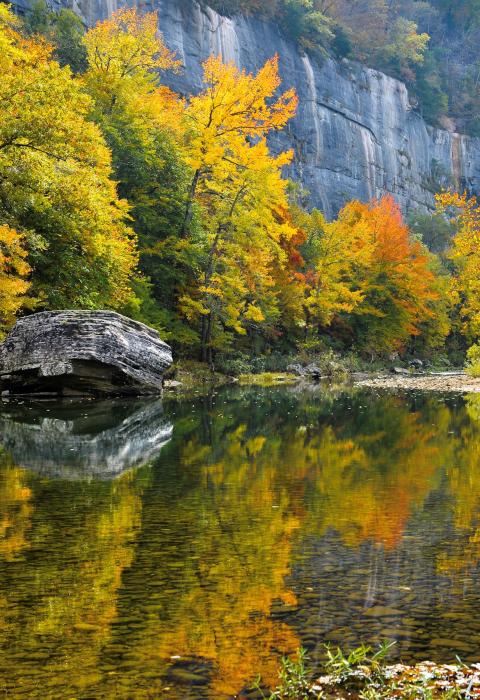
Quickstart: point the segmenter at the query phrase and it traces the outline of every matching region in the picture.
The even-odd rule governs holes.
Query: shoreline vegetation
[[[411,665],[390,662],[387,655],[396,642],[385,642],[375,649],[369,646],[363,645],[346,654],[338,647],[325,646],[326,660],[319,674],[313,674],[309,667],[309,659],[305,649],[299,649],[295,657],[282,659],[278,687],[272,691],[264,692],[259,678],[255,685],[256,697],[271,700],[383,700],[394,698],[402,698],[406,700],[471,700],[480,697],[480,663],[464,664],[457,656],[455,664],[442,664],[426,661]]]
[[[480,393],[480,378],[471,376],[461,369],[442,370],[435,368],[419,372],[407,367],[377,367],[373,370],[363,369],[349,369],[341,365],[332,370],[325,370],[314,377],[306,372],[303,376],[292,371],[272,372],[248,372],[235,375],[212,371],[210,367],[204,363],[183,361],[175,364],[167,374],[165,385],[166,393],[182,393],[204,389],[215,389],[228,385],[268,387],[294,386],[306,389],[316,384],[326,384],[333,382],[361,388],[397,390],[415,390],[431,392],[458,393]]]

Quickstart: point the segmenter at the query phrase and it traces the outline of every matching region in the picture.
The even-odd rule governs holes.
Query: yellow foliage
[[[108,19],[98,23],[85,34],[84,41],[87,51],[89,67],[107,76],[116,76],[120,78],[142,79],[155,82],[155,71],[178,68],[180,64],[166,47],[158,31],[158,18],[156,12],[141,14],[134,8],[123,8],[113,13]]]
[[[43,295],[46,305],[91,306],[119,306],[131,295],[129,277],[136,263],[136,252],[132,233],[125,224],[128,210],[127,204],[118,199],[115,184],[111,179],[111,156],[97,126],[87,119],[92,100],[81,90],[68,67],[62,68],[51,58],[51,48],[38,38],[25,39],[17,30],[17,22],[2,4],[0,16],[0,105],[2,116],[0,123],[0,191],[2,199],[9,202],[9,224],[21,233],[27,229],[35,240],[34,252],[49,250],[40,266],[35,259],[34,293]]]
[[[461,314],[464,321],[464,331],[471,340],[480,336],[480,208],[475,197],[468,198],[466,192],[462,195],[452,192],[444,192],[436,195],[437,207],[439,211],[452,214],[452,221],[457,225],[457,232],[453,240],[453,246],[450,252],[450,257],[455,264],[456,272],[454,279],[454,290],[460,295],[461,303]]]
[[[25,259],[27,255],[24,245],[23,237],[7,225],[0,225],[0,337],[2,328],[9,326],[24,303],[25,297],[30,285],[26,278],[30,272],[30,268]]]

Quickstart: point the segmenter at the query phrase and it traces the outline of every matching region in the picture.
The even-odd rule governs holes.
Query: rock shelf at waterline
[[[111,311],[78,311],[43,312],[22,318],[16,324],[0,348],[0,381],[3,396],[23,394],[50,396],[118,396],[152,394],[161,394],[164,373],[172,363],[171,348],[160,339],[158,332],[141,323],[137,322]]]

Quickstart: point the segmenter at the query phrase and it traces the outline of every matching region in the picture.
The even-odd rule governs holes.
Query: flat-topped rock
[[[160,337],[158,332],[141,323],[137,322],[111,311],[71,311],[42,312],[22,318],[16,324],[0,348],[0,383],[3,394],[23,394],[75,396],[136,395],[161,393],[164,373],[172,363],[171,349]]]

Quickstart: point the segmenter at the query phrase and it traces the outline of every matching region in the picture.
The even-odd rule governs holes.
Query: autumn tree
[[[162,71],[178,69],[178,61],[166,47],[158,30],[157,13],[140,14],[134,9],[122,9],[88,31],[84,38],[87,53],[88,69],[84,77],[85,89],[93,100],[92,117],[99,126],[112,152],[112,163],[120,194],[131,206],[132,225],[139,238],[141,276],[133,282],[141,305],[127,308],[129,313],[161,329],[168,338],[174,328],[176,340],[183,341],[184,331],[177,321],[174,309],[177,284],[185,270],[175,262],[176,242],[182,225],[189,172],[181,154],[183,102],[162,84]]]
[[[356,201],[351,202],[343,208],[335,222],[327,223],[318,211],[304,217],[304,225],[309,233],[304,256],[307,261],[306,277],[309,282],[304,289],[307,326],[314,321],[317,328],[334,330],[345,342],[373,355],[384,353],[403,347],[412,336],[418,335],[423,324],[435,315],[435,305],[439,298],[439,284],[433,270],[433,259],[419,241],[411,240],[409,230],[403,221],[399,207],[389,195],[366,204]],[[445,323],[436,329],[442,342],[448,331],[448,321],[442,316]]]
[[[23,38],[19,32],[18,21],[4,5],[0,5],[0,107],[3,115],[0,124],[0,223],[24,236],[28,253],[26,261],[34,270],[31,291],[45,308],[119,306],[131,296],[129,278],[136,263],[136,255],[132,233],[125,223],[128,212],[126,204],[118,199],[111,173],[110,155],[97,127],[87,119],[91,103],[71,74],[69,67],[62,68],[51,57],[51,48],[39,38]]]
[[[248,139],[262,139],[270,132],[282,129],[295,114],[297,100],[294,90],[289,90],[273,101],[274,96],[281,82],[278,71],[278,56],[269,60],[255,76],[240,70],[233,64],[224,64],[220,57],[211,56],[203,65],[203,75],[204,91],[190,99],[185,115],[188,134],[186,158],[193,171],[182,231],[184,237],[188,236],[194,202],[198,192],[209,187],[210,174],[213,168],[229,167],[230,163],[235,163],[236,150],[244,148]]]
[[[475,197],[468,198],[466,194],[461,195],[453,192],[444,192],[436,196],[437,208],[440,212],[447,213],[457,232],[453,238],[453,244],[449,255],[455,267],[454,285],[456,290],[460,297],[460,311],[463,323],[463,330],[469,340],[476,340],[480,335],[480,254],[479,250],[480,234],[480,208]]]
[[[302,251],[306,263],[306,267],[301,278],[304,298],[303,309],[305,320],[305,341],[313,327],[326,328],[339,314],[351,312],[360,304],[364,297],[362,289],[355,284],[355,277],[368,267],[373,252],[371,242],[365,239],[362,229],[349,229],[347,236],[343,227],[337,222],[328,223],[320,211],[314,209],[310,214],[297,209],[294,217],[306,232],[307,236]]]
[[[190,321],[201,320],[201,359],[211,361],[215,349],[226,349],[233,333],[245,334],[249,324],[261,323],[276,314],[271,267],[274,261],[283,258],[282,242],[294,236],[294,229],[279,212],[288,208],[286,193],[287,182],[282,177],[282,168],[290,162],[292,153],[285,153],[275,157],[270,154],[266,140],[267,133],[282,128],[295,111],[296,97],[293,91],[287,91],[273,102],[273,97],[280,83],[277,58],[268,61],[256,76],[249,75],[230,64],[223,64],[219,58],[211,57],[204,63],[204,90],[190,100],[185,113],[187,132],[185,147],[185,158],[193,173],[182,231],[182,239],[193,240],[190,227],[195,204],[199,207],[204,231],[200,241],[199,274],[181,298],[181,310]]]

